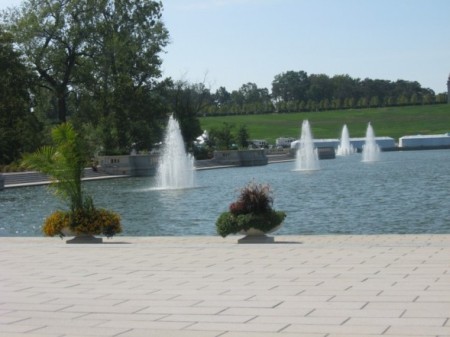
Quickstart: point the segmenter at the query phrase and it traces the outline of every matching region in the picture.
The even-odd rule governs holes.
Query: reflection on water
[[[97,206],[110,208],[120,213],[123,219],[124,235],[148,236],[165,235],[215,235],[215,221],[219,213],[226,210],[229,203],[235,199],[239,189],[253,179],[257,182],[268,182],[274,190],[275,208],[286,211],[288,216],[278,234],[325,234],[340,233],[361,234],[384,233],[450,233],[449,193],[450,189],[450,150],[434,151],[382,152],[379,161],[370,165],[363,165],[360,154],[321,161],[321,170],[308,173],[293,171],[295,163],[291,162],[254,167],[209,170],[197,172],[197,183],[199,187],[194,189],[158,191],[152,188],[155,184],[155,178],[129,178],[87,182],[84,187],[93,195]],[[44,218],[56,209],[65,207],[43,186],[9,189],[0,192],[0,236],[41,236],[40,227]]]

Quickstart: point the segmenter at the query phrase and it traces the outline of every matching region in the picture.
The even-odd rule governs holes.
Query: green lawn
[[[301,124],[304,119],[308,119],[311,125],[312,131],[315,138],[340,138],[342,126],[347,123],[351,137],[364,137],[368,122],[372,123],[376,136],[388,136],[397,139],[404,135],[427,134],[439,134],[450,132],[450,104],[435,105],[379,108],[300,113],[253,115],[210,117],[200,117],[201,128],[209,131],[212,127],[220,128],[224,122],[235,124],[235,130],[242,125],[247,125],[251,139],[264,139],[273,144],[278,137],[299,137]]]

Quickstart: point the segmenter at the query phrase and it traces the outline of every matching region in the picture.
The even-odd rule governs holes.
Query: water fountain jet
[[[356,149],[351,145],[350,141],[349,132],[346,124],[344,124],[341,135],[340,144],[337,149],[336,151],[336,155],[341,156],[346,156],[352,154],[356,152]]]
[[[162,152],[159,161],[156,177],[157,182],[156,187],[159,189],[183,189],[195,187],[194,166],[194,158],[191,154],[186,153],[185,146],[181,133],[178,121],[171,115],[168,122],[164,139]]]
[[[296,159],[296,171],[311,171],[320,169],[318,151],[314,146],[313,138],[310,126],[308,120],[304,120],[302,124],[300,142],[299,146],[297,150]]]
[[[374,162],[379,160],[379,157],[380,149],[375,139],[375,134],[370,122],[369,121],[366,133],[365,143],[362,148],[362,162]]]

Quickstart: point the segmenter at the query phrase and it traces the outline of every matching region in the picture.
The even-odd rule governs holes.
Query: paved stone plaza
[[[58,238],[0,238],[0,337],[30,336],[37,337],[77,336],[166,337],[237,337],[304,336],[308,337],[381,336],[450,336],[450,235],[407,235],[343,236],[277,236],[275,244],[236,244],[237,237],[117,237],[97,245],[68,245]]]

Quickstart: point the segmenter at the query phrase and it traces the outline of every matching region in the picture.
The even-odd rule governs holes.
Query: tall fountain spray
[[[375,138],[375,134],[370,122],[369,121],[366,133],[365,143],[362,148],[362,162],[371,162],[378,161],[379,157],[380,149],[376,142]]]
[[[318,151],[314,146],[313,138],[310,126],[308,120],[304,120],[302,124],[300,142],[299,146],[297,150],[296,159],[296,170],[303,171],[320,170]]]
[[[351,145],[350,141],[349,132],[347,127],[348,126],[344,124],[341,135],[340,144],[337,149],[336,151],[336,155],[341,156],[346,156],[352,154],[356,152],[356,149]]]
[[[185,152],[185,145],[181,133],[178,121],[172,116],[170,116],[166,130],[162,152],[159,161],[156,178],[157,180],[157,188],[162,189],[182,189],[195,187],[194,172],[194,160],[193,156]]]

